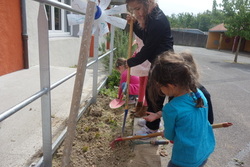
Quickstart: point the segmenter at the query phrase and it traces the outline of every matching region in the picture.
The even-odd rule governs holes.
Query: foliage
[[[100,94],[106,95],[113,98],[117,98],[118,90],[119,83],[120,79],[120,73],[118,71],[114,70],[113,69],[111,75],[109,75],[106,83],[106,87],[100,90]]]
[[[115,52],[114,50],[113,61],[113,69],[111,74],[108,78],[106,84],[106,88],[101,90],[100,94],[108,95],[108,96],[116,98],[117,96],[118,89],[117,88],[119,85],[120,77],[120,73],[116,70],[114,65],[116,61],[119,57],[122,57],[127,58],[128,50],[128,36],[129,36],[126,30],[122,30],[117,28],[115,31],[114,44],[114,48],[116,48]],[[103,63],[106,70],[107,69],[109,68],[109,63],[110,59],[108,56],[103,59]],[[103,53],[107,52],[106,51],[103,46],[100,48]]]
[[[106,87],[109,88],[116,88],[114,87],[119,85],[120,77],[120,73],[116,70],[112,70],[112,71],[111,75],[108,76],[107,83]]]
[[[128,41],[128,33],[124,30],[122,30],[117,28],[115,29],[114,44],[114,48],[116,48],[115,52],[114,50],[113,61],[113,65],[115,61],[116,63],[117,58],[120,57],[127,57]],[[105,69],[108,69],[109,67],[109,62],[110,58],[108,56],[104,58],[102,62],[103,62]],[[99,49],[102,53],[103,55],[106,51],[105,47],[101,46]]]
[[[234,62],[237,62],[237,59],[239,50],[241,43],[242,38],[244,38],[248,40],[250,40],[250,4],[249,0],[223,0],[222,7],[223,5],[223,11],[226,17],[225,18],[225,23],[224,21],[225,26],[227,29],[226,35],[233,37],[239,37],[238,46],[235,55]]]
[[[197,18],[197,28],[203,31],[207,31],[215,25],[212,23],[212,21],[211,12],[207,10],[208,11],[198,14],[196,20]]]
[[[223,11],[217,8],[222,6],[221,4],[217,4],[216,0],[214,0],[213,3],[211,17],[212,15],[211,22],[213,24],[215,24],[213,26],[220,24],[224,22],[225,16],[223,12],[221,12]]]
[[[213,1],[212,11],[207,10],[202,13],[197,13],[199,14],[195,15],[192,13],[185,13],[173,14],[169,17],[170,16],[167,16],[171,24],[171,27],[174,28],[186,28],[199,29],[203,31],[208,31],[208,30],[216,25],[224,22],[224,15],[222,11],[218,9],[218,6],[222,6],[217,4],[216,0]]]
[[[223,0],[223,8],[224,6],[223,12],[224,12],[226,17],[225,22],[225,26],[227,29],[227,30],[226,34],[229,36],[238,36],[243,37],[249,40],[250,40],[250,5],[249,0],[230,0],[232,1],[227,0]]]

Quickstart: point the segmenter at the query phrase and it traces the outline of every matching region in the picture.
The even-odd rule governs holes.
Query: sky
[[[160,9],[162,9],[165,14],[169,16],[174,13],[174,14],[185,13],[185,12],[192,13],[195,15],[199,13],[202,13],[207,10],[212,10],[213,0],[157,0],[159,5]],[[223,1],[221,0],[216,0],[218,5],[219,4]]]

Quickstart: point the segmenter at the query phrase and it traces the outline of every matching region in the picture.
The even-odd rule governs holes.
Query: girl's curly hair
[[[198,84],[196,75],[193,71],[191,66],[185,61],[183,57],[178,54],[170,52],[165,52],[158,56],[158,57],[154,62],[150,71],[149,76],[149,88],[149,95],[153,102],[155,108],[156,104],[157,96],[159,95],[163,95],[163,94],[160,89],[161,86],[165,86],[168,84],[178,85],[179,87],[183,89],[190,90],[195,93],[197,92],[197,86]],[[203,107],[203,101],[201,97],[197,95],[197,98],[196,103],[197,103],[196,107]]]

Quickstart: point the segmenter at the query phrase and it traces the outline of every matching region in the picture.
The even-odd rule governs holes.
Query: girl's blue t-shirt
[[[209,156],[214,150],[215,146],[215,140],[213,130],[211,125],[208,120],[208,114],[207,101],[202,92],[198,90],[204,102],[204,108],[197,108],[195,102],[196,98],[194,93],[188,93],[184,95],[173,98],[172,100],[163,107],[164,132],[164,136],[168,139],[174,141],[171,160],[173,164],[183,167],[197,167],[201,165]]]

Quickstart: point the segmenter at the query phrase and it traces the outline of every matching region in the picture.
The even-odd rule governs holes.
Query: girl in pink
[[[124,58],[118,58],[116,62],[116,70],[117,70],[121,73],[119,86],[118,95],[118,99],[120,99],[122,95],[123,92],[122,91],[126,85],[127,77],[126,59]],[[136,102],[136,97],[138,97],[139,87],[139,78],[140,77],[131,75],[130,77],[129,90],[129,94],[130,102],[128,103],[132,104]]]

